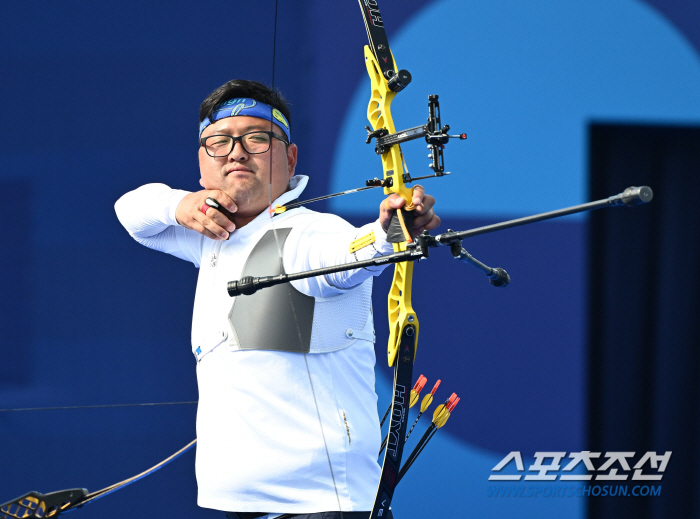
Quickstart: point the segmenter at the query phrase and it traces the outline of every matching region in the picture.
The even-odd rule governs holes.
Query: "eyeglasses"
[[[205,149],[208,155],[212,157],[221,157],[228,156],[238,140],[240,142],[245,152],[251,154],[259,154],[267,152],[270,148],[273,137],[283,142],[287,145],[287,141],[271,131],[255,131],[236,137],[225,135],[213,135],[200,139],[200,143]]]

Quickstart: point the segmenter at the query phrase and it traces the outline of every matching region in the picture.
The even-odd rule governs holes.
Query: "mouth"
[[[243,174],[253,174],[253,171],[247,168],[243,167],[235,167],[225,172],[225,175],[229,175],[234,174],[232,175]]]

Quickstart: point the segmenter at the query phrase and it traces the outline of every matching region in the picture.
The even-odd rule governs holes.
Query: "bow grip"
[[[400,243],[404,242],[411,243],[413,240],[413,233],[412,235],[414,216],[415,214],[413,210],[408,210],[401,208],[396,210],[391,219],[389,227],[387,231],[387,241],[391,243]]]

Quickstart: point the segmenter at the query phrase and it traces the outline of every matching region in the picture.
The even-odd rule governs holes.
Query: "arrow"
[[[439,378],[432,390],[429,394],[425,396],[421,404],[421,408],[419,413],[407,435],[404,441],[407,441],[411,433],[424,411],[431,405],[433,398],[435,392],[441,383]]]
[[[460,399],[454,392],[447,401],[434,410],[432,423],[409,456],[398,474],[396,484],[399,482],[418,456],[422,451],[438,429],[444,426]]]

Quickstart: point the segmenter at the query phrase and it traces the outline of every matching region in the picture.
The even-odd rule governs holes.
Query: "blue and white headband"
[[[269,105],[262,103],[250,98],[235,98],[224,102],[217,106],[212,116],[213,121],[207,117],[200,123],[199,130],[200,139],[202,133],[205,128],[215,122],[224,118],[238,116],[249,116],[264,119],[277,124],[281,127],[285,134],[288,142],[291,142],[289,123],[282,113]]]

